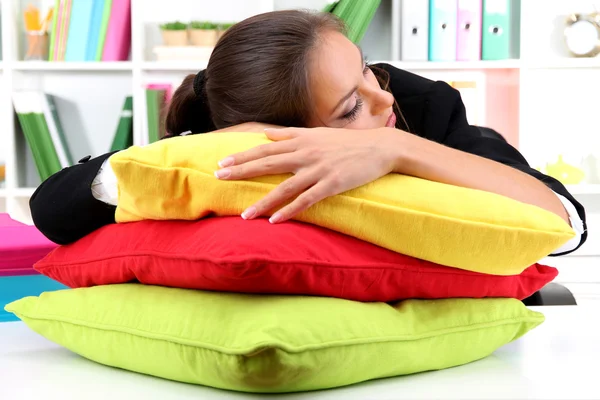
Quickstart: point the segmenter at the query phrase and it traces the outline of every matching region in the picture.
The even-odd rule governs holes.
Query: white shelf
[[[196,72],[202,69],[206,68],[207,62],[205,61],[149,61],[142,63],[142,70],[149,71],[187,71]]]
[[[27,198],[32,196],[36,189],[37,188],[18,188],[11,192],[14,197]]]
[[[600,68],[600,57],[596,57],[592,58],[565,58],[547,59],[543,61],[537,60],[522,60],[522,68],[537,69],[575,69],[596,68]]]
[[[133,67],[132,63],[128,61],[122,62],[58,62],[36,61],[17,61],[10,64],[11,68],[18,71],[92,71],[96,72],[107,71],[132,71]]]
[[[5,188],[0,188],[0,198],[12,197],[19,198],[28,198],[32,196],[36,189],[37,188],[20,188],[9,190],[11,189]]]
[[[477,70],[500,69],[517,69],[521,67],[521,60],[503,60],[499,61],[460,61],[438,62],[425,61],[421,62],[407,61],[376,61],[372,63],[384,62],[388,63],[400,69],[416,71],[421,70]]]

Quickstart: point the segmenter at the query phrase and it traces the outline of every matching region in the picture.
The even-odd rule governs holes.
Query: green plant
[[[161,24],[160,27],[161,30],[186,30],[188,25],[184,23],[179,21],[174,21],[176,22],[172,22]]]
[[[205,21],[191,21],[189,25],[190,28],[193,29],[208,30],[212,30],[217,29],[217,24],[211,22]]]
[[[223,31],[228,29],[234,25],[236,24],[233,22],[231,23],[222,23],[218,24],[218,29]]]

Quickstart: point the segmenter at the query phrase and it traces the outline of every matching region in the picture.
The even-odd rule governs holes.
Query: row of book
[[[123,61],[128,60],[131,46],[131,0],[55,0],[55,4],[50,33],[50,47],[48,53],[48,61]]]
[[[405,61],[465,61],[519,59],[519,18],[520,8],[518,0],[401,0],[401,59]]]
[[[15,91],[12,96],[13,104],[22,131],[33,156],[36,169],[41,180],[43,181],[60,170],[74,164],[74,157],[70,150],[60,118],[56,108],[56,101],[53,95],[37,90]],[[133,144],[133,104],[132,97],[128,96],[124,102],[119,120],[109,151],[113,151],[125,149]]]

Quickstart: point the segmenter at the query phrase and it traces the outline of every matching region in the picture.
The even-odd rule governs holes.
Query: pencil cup
[[[47,60],[48,56],[49,36],[47,32],[43,31],[26,31],[27,47],[27,52],[25,56],[25,60],[30,61],[34,61]]]

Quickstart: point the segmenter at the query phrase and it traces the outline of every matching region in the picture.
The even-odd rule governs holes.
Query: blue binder
[[[457,22],[458,0],[430,0],[429,42],[429,61],[456,61],[456,56]]]

